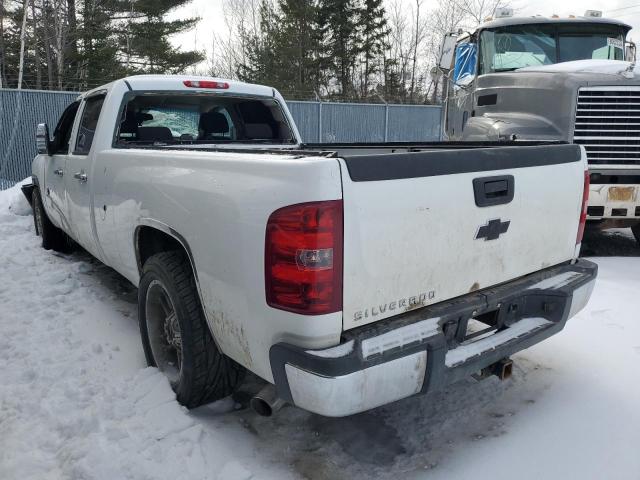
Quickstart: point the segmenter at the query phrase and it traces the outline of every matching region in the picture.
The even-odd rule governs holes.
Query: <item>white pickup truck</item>
[[[64,111],[51,140],[45,123],[37,127],[38,155],[33,162],[33,183],[22,188],[33,207],[36,228],[45,249],[66,249],[72,240],[139,287],[139,324],[147,362],[165,372],[181,403],[191,408],[232,394],[248,369],[269,383],[251,402],[259,413],[268,414],[285,402],[325,416],[345,416],[437,388],[472,374],[509,376],[511,355],[559,332],[589,299],[597,273],[597,265],[577,258],[585,222],[588,191],[587,165],[583,146],[555,143],[463,143],[304,145],[282,97],[272,88],[204,77],[133,76],[84,93]]]

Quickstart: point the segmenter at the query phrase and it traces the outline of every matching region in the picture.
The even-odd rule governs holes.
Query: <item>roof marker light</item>
[[[229,89],[229,83],[225,82],[212,81],[206,80],[186,80],[182,83],[187,87],[195,88],[212,89]]]
[[[513,17],[514,12],[512,8],[508,8],[504,7],[502,8],[497,8],[495,12],[495,18],[506,18]]]
[[[602,11],[596,10],[586,10],[584,16],[590,18],[601,18],[602,16]]]

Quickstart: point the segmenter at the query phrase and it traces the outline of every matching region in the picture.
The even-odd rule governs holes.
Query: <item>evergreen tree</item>
[[[360,25],[362,30],[361,37],[362,38],[361,51],[363,67],[362,90],[361,95],[364,97],[368,96],[371,77],[381,71],[381,57],[383,53],[388,47],[386,40],[388,34],[388,30],[385,9],[383,5],[383,0],[364,0],[360,15]]]
[[[112,0],[81,0],[81,21],[78,27],[78,34],[82,46],[79,53],[79,67],[78,80],[84,84],[84,88],[90,88],[110,80],[126,75],[126,69],[118,57],[118,42],[112,20],[121,11],[125,8],[125,4]]]
[[[338,84],[343,98],[349,97],[353,92],[353,72],[360,49],[361,37],[358,25],[360,10],[354,0],[322,0],[320,4],[320,30],[325,37],[326,51],[325,58],[330,64]]]
[[[388,102],[403,103],[403,99],[406,98],[406,89],[397,70],[398,70],[397,59],[386,57],[383,57],[383,77],[384,79],[382,85],[378,85],[377,90],[380,95]]]
[[[271,85],[277,88],[282,88],[279,76],[282,70],[282,59],[278,50],[278,32],[277,27],[280,23],[280,18],[268,0],[263,0],[259,8],[260,24],[259,31],[251,32],[241,29],[239,33],[242,37],[242,43],[245,49],[244,54],[246,61],[238,66],[238,75],[241,80],[251,83],[259,83]]]
[[[178,73],[185,70],[188,66],[198,63],[204,59],[203,53],[195,51],[182,51],[171,44],[169,37],[173,35],[193,28],[199,19],[192,18],[169,21],[165,19],[169,12],[191,2],[188,0],[137,0],[133,2],[120,2],[129,5],[129,18],[119,36],[119,47],[127,70],[132,73]]]
[[[7,12],[4,5],[4,1],[0,1],[0,86],[6,87],[7,83],[6,70],[6,53],[5,30],[5,19],[7,15]]]
[[[192,18],[168,21],[166,17],[169,12],[188,3],[191,0],[35,0],[0,1],[0,77],[3,87],[16,87],[20,69],[20,38],[26,5],[27,15],[22,88],[39,88],[85,90],[131,73],[177,73],[202,60],[204,55],[195,51],[183,51],[170,43],[170,37],[194,26],[198,19]]]
[[[282,83],[284,90],[294,93],[310,94],[318,90],[321,85],[324,67],[321,54],[322,44],[322,34],[318,22],[320,13],[317,2],[313,0],[279,0],[279,7],[281,12],[278,35],[278,49],[284,60],[285,65],[282,71]]]
[[[260,26],[257,32],[239,32],[242,37],[240,44],[245,46],[244,57],[246,61],[239,66],[238,74],[241,80],[272,85],[290,98],[296,97],[309,98],[321,87],[325,68],[322,62],[322,34],[318,24],[319,10],[317,0],[280,0],[275,5],[268,0],[263,0],[259,8]]]

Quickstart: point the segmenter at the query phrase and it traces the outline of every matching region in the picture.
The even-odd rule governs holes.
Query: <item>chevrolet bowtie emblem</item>
[[[480,226],[474,239],[484,239],[485,241],[494,240],[498,239],[500,235],[506,233],[510,225],[510,221],[503,222],[499,219],[489,220],[486,225]]]

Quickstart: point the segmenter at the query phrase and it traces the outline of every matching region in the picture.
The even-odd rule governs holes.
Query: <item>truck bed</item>
[[[385,153],[405,153],[434,150],[450,150],[491,148],[508,147],[517,147],[567,144],[569,142],[515,141],[487,141],[483,142],[475,141],[470,141],[446,142],[441,141],[437,142],[395,142],[373,143],[306,143],[301,146],[302,151],[306,150],[318,152],[333,152],[337,156],[348,156]]]
[[[253,181],[261,179],[259,191],[270,197],[265,180],[276,174],[275,167],[291,170],[296,163],[301,170],[319,162],[327,166],[335,161],[340,171],[339,186],[334,175],[323,180],[341,189],[344,217],[342,326],[346,330],[496,285],[575,258],[586,163],[579,146],[558,142],[427,142],[423,143],[306,144],[291,148],[190,145],[137,146],[138,149],[185,150],[182,162],[188,162],[192,152],[202,169],[209,159],[214,169],[220,159],[247,173]],[[320,180],[302,174],[291,179],[304,189]],[[305,201],[329,199],[305,195]],[[209,157],[204,152],[216,152]]]
[[[170,149],[183,150],[225,152],[242,153],[263,153],[287,155],[314,156],[320,155],[335,157],[348,157],[372,154],[412,153],[428,151],[491,149],[496,148],[565,145],[569,142],[555,141],[492,141],[482,142],[472,141],[450,142],[396,142],[374,143],[306,143],[293,147],[275,148],[271,146],[262,147],[254,145],[243,146],[218,144],[213,146],[204,144],[197,144],[186,142],[163,145],[135,145],[123,146],[119,148],[162,150]]]

